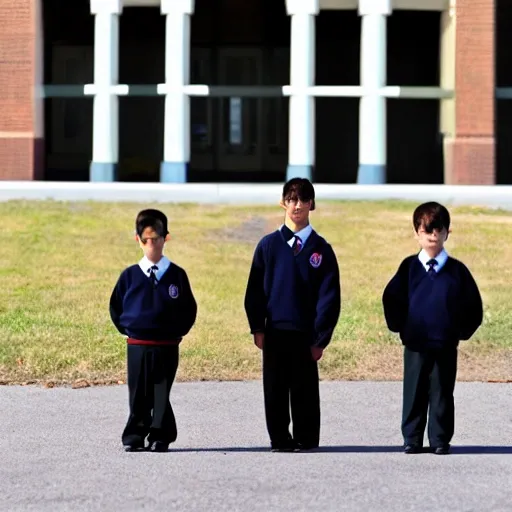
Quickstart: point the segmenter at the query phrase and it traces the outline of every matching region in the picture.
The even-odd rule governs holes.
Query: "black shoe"
[[[167,452],[169,447],[169,444],[165,442],[159,441],[150,442],[148,446],[147,451],[161,453]]]
[[[298,452],[309,451],[317,449],[320,445],[317,443],[308,443],[296,442],[296,445],[294,451]]]
[[[443,446],[439,446],[432,449],[433,453],[437,455],[448,455],[450,452],[450,446],[448,445],[441,445]]]
[[[125,452],[133,452],[142,451],[144,450],[144,446],[142,442],[138,443],[136,443],[124,445],[123,446]]]
[[[278,443],[271,443],[271,451],[274,452],[293,452],[297,449],[297,444],[291,439],[284,442]]]
[[[414,444],[406,444],[404,447],[404,453],[407,454],[418,454],[422,452],[422,447],[418,445]]]

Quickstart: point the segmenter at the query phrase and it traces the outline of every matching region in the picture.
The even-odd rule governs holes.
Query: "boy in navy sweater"
[[[444,244],[450,232],[450,215],[445,207],[435,202],[428,202],[417,207],[413,215],[413,224],[416,238],[421,248],[419,254],[410,256],[404,259],[383,292],[383,307],[388,329],[399,334],[404,346],[404,368],[402,430],[405,452],[409,454],[422,452],[428,410],[428,437],[431,450],[438,455],[448,454],[454,431],[454,391],[457,367],[457,348],[460,340],[468,340],[482,323],[483,315],[482,300],[477,286],[468,268],[461,262],[449,256],[444,248]]]
[[[264,237],[257,245],[250,270],[245,299],[245,308],[255,345],[263,351],[263,382],[266,420],[272,451],[297,451],[317,448],[319,444],[320,428],[320,410],[318,362],[331,339],[340,314],[340,279],[337,261],[331,246],[313,230],[309,222],[309,212],[315,209],[315,194],[313,186],[307,179],[295,178],[285,183],[280,205],[286,212],[284,225],[274,232]],[[293,423],[293,437],[289,433],[290,417],[290,404]]]
[[[148,209],[140,212],[136,219],[136,238],[144,254],[140,262],[127,268],[121,274],[110,298],[110,313],[112,321],[120,333],[127,336],[127,366],[130,414],[121,439],[126,451],[139,451],[145,448],[144,441],[148,438],[147,450],[155,452],[167,452],[169,444],[176,440],[177,430],[173,410],[169,401],[170,392],[177,371],[179,359],[179,344],[195,323],[197,307],[186,272],[163,255],[164,244],[169,238],[167,217],[158,210]]]

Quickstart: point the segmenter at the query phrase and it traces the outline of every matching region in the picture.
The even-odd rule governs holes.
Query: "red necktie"
[[[296,235],[294,235],[295,240],[293,246],[294,255],[297,255],[300,251],[302,247],[303,244],[301,238]]]

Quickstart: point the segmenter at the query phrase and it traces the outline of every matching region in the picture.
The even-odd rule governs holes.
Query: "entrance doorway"
[[[289,79],[289,49],[269,49],[261,47],[248,47],[193,48],[191,52],[191,84],[216,84],[234,89],[232,96],[210,98],[192,97],[191,102],[191,147],[190,176],[192,180],[213,179],[217,180],[266,181],[282,180],[286,171],[288,147],[288,99],[283,97],[244,97],[243,87],[282,86],[287,84]],[[240,96],[236,94],[236,87],[241,87]]]

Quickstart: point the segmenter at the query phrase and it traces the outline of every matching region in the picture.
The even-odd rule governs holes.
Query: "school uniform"
[[[179,363],[179,344],[195,323],[197,311],[197,305],[185,270],[170,261],[165,256],[155,265],[145,257],[136,265],[132,265],[122,272],[111,295],[110,304],[110,313],[112,321],[120,333],[127,336],[127,366],[130,414],[122,436],[123,445],[141,447],[147,435],[150,444],[157,442],[165,446],[175,441],[177,436],[176,422],[169,397]]]
[[[402,432],[405,444],[421,448],[428,415],[428,439],[432,449],[449,447],[454,431],[454,391],[457,369],[457,356],[459,341],[469,339],[483,322],[483,307],[479,290],[468,268],[461,262],[451,257],[444,250],[432,260],[423,250],[417,255],[410,256],[404,259],[395,275],[385,288],[383,295],[383,306],[387,325],[391,331],[399,333],[404,347],[403,411],[402,418]]]
[[[341,299],[339,269],[332,247],[309,226],[295,234],[285,226],[266,236],[258,243],[251,266],[244,303],[251,333],[265,332],[263,352],[263,379],[266,422],[272,447],[285,448],[295,443],[307,448],[317,447],[319,443],[320,427],[320,409],[318,367],[311,354],[312,346],[324,348],[329,344],[339,317]],[[293,441],[289,431],[290,418],[290,405],[293,424]]]

